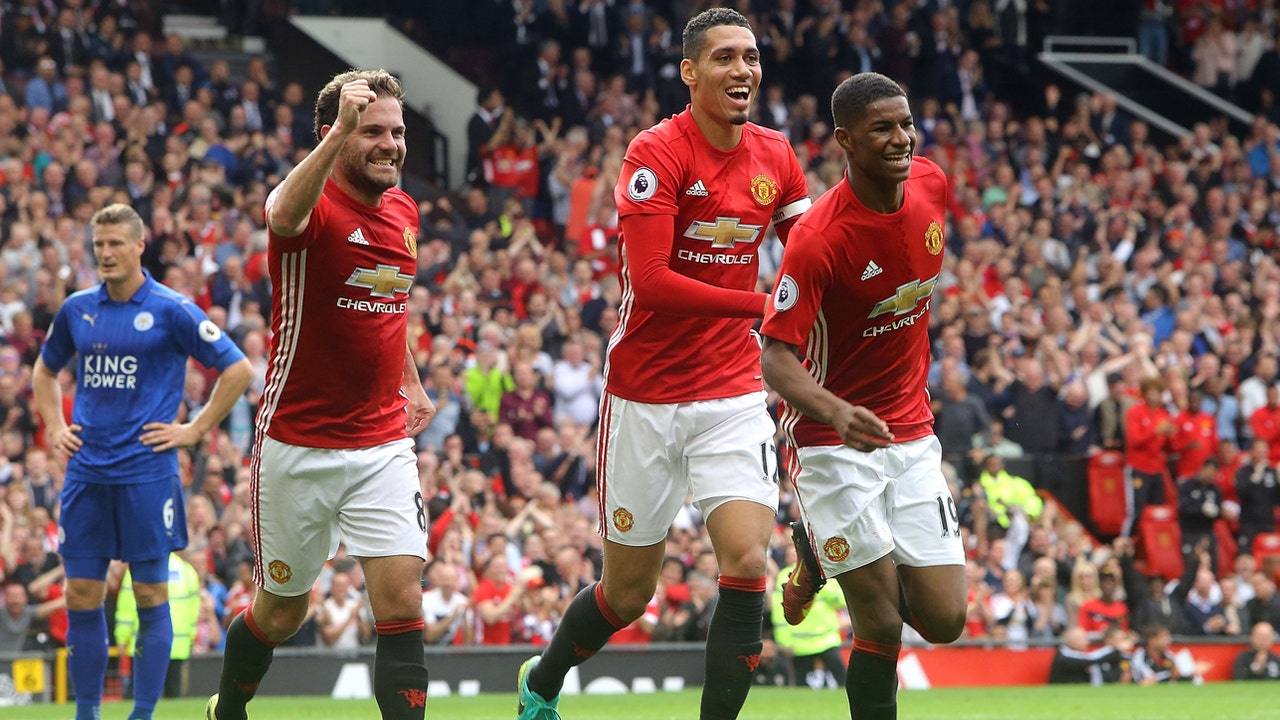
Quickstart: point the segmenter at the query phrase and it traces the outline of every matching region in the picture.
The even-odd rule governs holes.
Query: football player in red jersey
[[[736,11],[716,7],[694,17],[684,30],[681,76],[691,93],[690,108],[639,134],[629,145],[615,195],[619,212],[622,298],[618,324],[609,341],[600,426],[597,471],[605,560],[602,580],[583,589],[572,601],[545,653],[526,662],[519,673],[519,717],[528,720],[558,718],[556,705],[565,674],[604,646],[612,635],[642,615],[655,592],[669,527],[689,495],[706,521],[719,564],[719,600],[710,624],[700,718],[735,719],[749,690],[761,650],[767,549],[778,501],[773,423],[768,415],[759,367],[759,344],[752,332],[753,320],[762,316],[768,296],[755,291],[758,272],[757,249],[771,221],[784,240],[794,218],[810,206],[803,171],[784,135],[747,122],[761,80],[760,53],[748,20]]]
[[[807,529],[808,546],[817,551],[808,568],[800,564],[787,585],[807,592],[783,592],[788,622],[799,622],[818,582],[807,576],[813,569],[840,582],[856,633],[845,683],[853,720],[884,720],[896,717],[897,662],[904,620],[931,642],[952,642],[962,633],[966,615],[965,561],[954,501],[941,471],[941,447],[935,435],[927,385],[930,356],[928,329],[932,293],[942,266],[947,183],[943,170],[925,158],[912,158],[917,136],[907,97],[893,79],[865,72],[845,80],[832,95],[835,136],[847,157],[847,179],[823,195],[792,230],[772,303],[764,322],[762,363],[765,380],[784,398],[779,423],[796,449],[791,470]]]
[[[268,197],[265,210],[268,225],[274,343],[258,418],[251,493],[256,592],[252,605],[229,626],[220,685],[205,709],[208,720],[240,720],[269,666],[274,647],[296,633],[308,610],[311,586],[342,540],[363,565],[377,637],[372,689],[383,719],[422,720],[428,679],[424,653],[420,579],[426,552],[426,519],[412,437],[425,428],[435,411],[422,386],[408,343],[407,300],[416,270],[417,205],[397,187],[406,151],[401,86],[388,72],[349,71],[333,78],[319,93],[315,123],[319,144]]]

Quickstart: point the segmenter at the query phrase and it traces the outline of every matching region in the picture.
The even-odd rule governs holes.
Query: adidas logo
[[[349,235],[347,239],[349,243],[365,245],[371,245],[365,238],[361,229],[357,228]]]
[[[694,185],[687,189],[686,195],[704,197],[709,196],[709,193],[705,187],[702,180],[698,180]]]
[[[864,281],[883,273],[883,269],[872,260],[868,263],[861,276],[861,280]]]

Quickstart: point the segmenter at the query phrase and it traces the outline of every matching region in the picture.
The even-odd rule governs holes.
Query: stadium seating
[[[1098,533],[1103,536],[1114,536],[1120,534],[1126,513],[1123,454],[1118,451],[1104,451],[1092,457],[1089,462],[1088,475],[1089,503],[1089,515]]]
[[[1139,537],[1149,573],[1159,575],[1167,579],[1180,578],[1184,571],[1184,563],[1181,546],[1181,531],[1178,521],[1176,505],[1153,505],[1145,508],[1139,522]]]

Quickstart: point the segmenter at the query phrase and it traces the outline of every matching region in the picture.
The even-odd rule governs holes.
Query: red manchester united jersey
[[[620,219],[632,215],[669,215],[675,217],[670,259],[671,271],[706,284],[743,291],[755,291],[758,271],[757,249],[770,222],[786,220],[808,204],[804,173],[786,139],[779,132],[746,123],[740,144],[729,152],[716,149],[706,141],[687,110],[637,135],[628,148],[615,194]],[[622,398],[645,403],[675,403],[737,396],[762,389],[758,340],[752,335],[752,318],[694,317],[641,309],[636,305],[632,282],[634,268],[628,261],[626,232],[620,237],[620,278],[623,291],[618,325],[610,339],[605,374],[607,391]]]
[[[258,431],[286,444],[324,448],[370,447],[405,437],[406,400],[401,390],[406,350],[407,298],[416,270],[417,206],[407,194],[394,188],[385,192],[379,208],[364,206],[329,180],[304,232],[293,239],[269,233],[269,269],[273,286],[272,309],[273,347],[258,419]]]
[[[879,214],[864,207],[845,180],[823,195],[792,229],[772,301],[766,313],[762,334],[802,348],[806,370],[826,389],[849,403],[866,407],[887,423],[897,443],[920,438],[932,433],[933,417],[927,392],[927,376],[930,360],[928,329],[931,297],[942,266],[947,185],[944,173],[933,162],[917,156],[905,183],[903,205],[895,214]],[[783,405],[779,423],[797,446],[836,446],[843,442],[832,428]]]

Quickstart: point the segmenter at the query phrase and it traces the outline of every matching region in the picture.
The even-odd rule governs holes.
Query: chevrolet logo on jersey
[[[371,296],[385,298],[394,298],[396,293],[408,293],[415,276],[400,273],[398,266],[380,264],[373,270],[362,268],[357,268],[345,283],[352,286],[370,289]]]
[[[915,309],[921,300],[930,297],[938,277],[934,277],[924,281],[914,280],[899,286],[894,295],[877,303],[867,318],[873,318],[889,313],[900,315],[910,312]]]
[[[764,226],[741,224],[738,218],[722,217],[717,217],[715,222],[694,221],[684,233],[685,237],[698,240],[710,240],[713,248],[728,249],[740,242],[754,242],[758,237]]]

